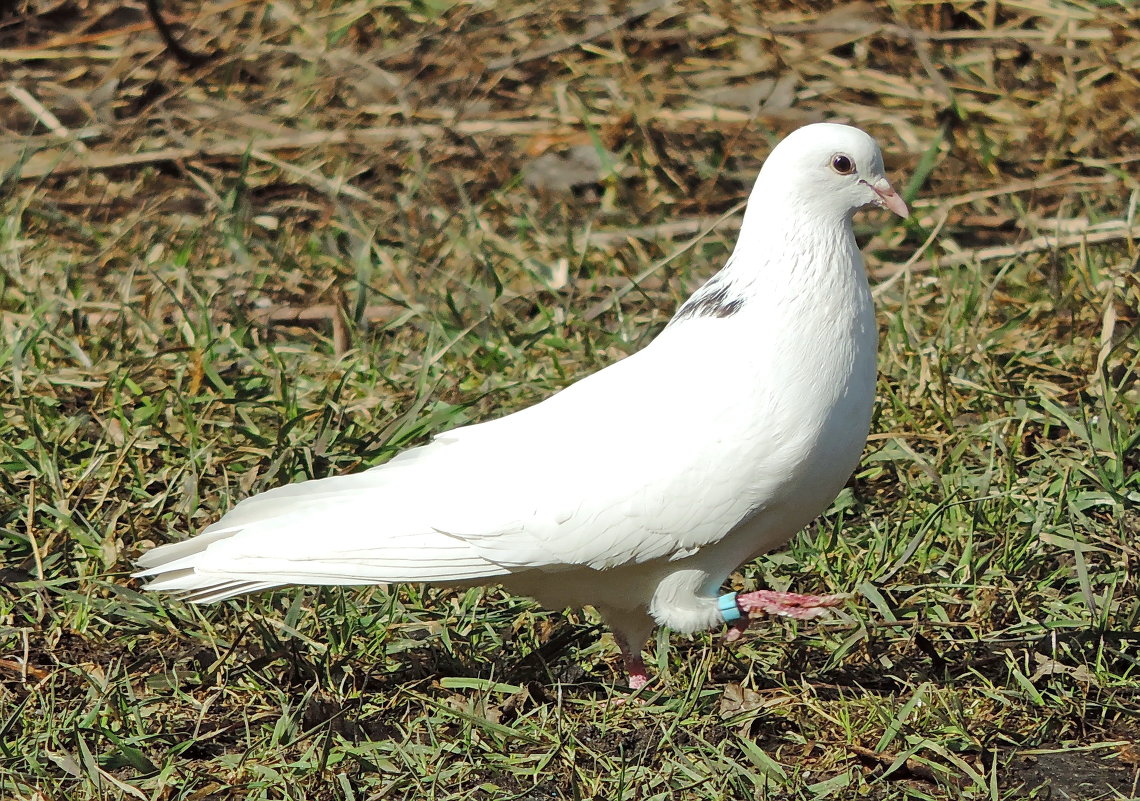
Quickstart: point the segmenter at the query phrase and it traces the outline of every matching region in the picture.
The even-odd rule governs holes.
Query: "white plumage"
[[[195,538],[155,548],[138,559],[149,588],[204,603],[286,584],[354,584],[425,582],[447,585],[497,583],[555,608],[592,604],[607,618],[623,651],[634,687],[646,681],[639,650],[655,622],[686,633],[724,623],[717,597],[721,583],[737,565],[785,542],[831,502],[854,468],[868,433],[875,381],[876,328],[871,297],[850,223],[855,210],[878,204],[906,216],[905,206],[886,180],[878,147],[864,132],[845,126],[819,123],[797,130],[774,149],[755,183],[736,248],[724,268],[683,304],[668,327],[645,349],[579,381],[537,405],[499,419],[450,431],[367,472],[283,486],[246,499]],[[762,610],[806,616],[830,600],[761,592],[738,596],[737,607],[745,614]]]

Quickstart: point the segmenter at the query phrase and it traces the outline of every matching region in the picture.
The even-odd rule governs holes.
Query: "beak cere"
[[[905,203],[902,199],[886,180],[881,178],[874,183],[869,185],[879,198],[879,205],[888,209],[900,217],[905,219],[909,216],[909,211]]]

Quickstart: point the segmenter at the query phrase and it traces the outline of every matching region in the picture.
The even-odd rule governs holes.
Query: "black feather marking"
[[[670,323],[676,323],[686,319],[704,317],[727,318],[738,312],[744,303],[744,298],[730,292],[732,286],[724,281],[718,280],[719,276],[715,276],[682,305]]]

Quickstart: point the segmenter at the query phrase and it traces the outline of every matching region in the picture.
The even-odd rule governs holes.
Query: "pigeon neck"
[[[848,293],[867,283],[851,224],[856,209],[839,201],[832,195],[798,191],[795,177],[776,172],[763,173],[751,192],[737,243],[724,268],[714,275],[679,308],[670,325],[694,318],[729,318],[746,309],[754,311],[779,307],[794,314],[800,302]]]
[[[768,188],[771,182],[759,182],[750,195],[736,249],[751,247],[753,243],[766,248],[800,250],[822,241],[833,241],[844,236],[853,241],[852,222],[856,209],[843,203],[837,203],[835,198],[829,195],[809,194],[793,191],[775,192]]]

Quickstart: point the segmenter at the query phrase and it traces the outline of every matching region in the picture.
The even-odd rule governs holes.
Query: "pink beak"
[[[885,179],[880,179],[874,183],[870,185],[881,201],[879,205],[888,209],[900,217],[904,219],[909,216],[909,211],[904,201]]]

